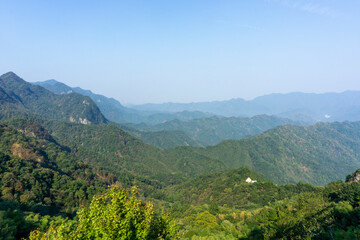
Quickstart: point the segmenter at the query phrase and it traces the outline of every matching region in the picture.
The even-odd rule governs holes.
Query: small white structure
[[[256,180],[252,180],[249,176],[245,181],[248,183],[253,183],[258,182]]]

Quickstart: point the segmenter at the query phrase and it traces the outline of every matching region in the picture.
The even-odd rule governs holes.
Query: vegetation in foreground
[[[89,206],[81,208],[73,220],[65,219],[59,219],[48,224],[46,228],[31,231],[29,239],[257,239],[360,239],[360,210],[359,206],[360,192],[360,182],[344,182],[338,181],[321,188],[321,191],[300,193],[288,198],[270,203],[258,208],[249,210],[228,206],[227,204],[219,205],[215,201],[210,204],[187,204],[180,201],[172,203],[166,210],[170,212],[170,216],[153,209],[153,205],[149,202],[145,204],[136,197],[134,190],[129,198],[126,191],[112,187],[103,194],[94,197]]]
[[[153,205],[149,202],[145,204],[136,198],[137,191],[133,188],[131,197],[129,197],[127,191],[112,187],[105,193],[97,196],[93,198],[88,208],[81,208],[77,213],[77,218],[74,220],[65,220],[58,226],[50,226],[46,232],[41,232],[40,230],[36,230],[30,233],[29,240],[42,239],[124,239],[177,239],[175,226],[171,224],[167,215],[154,213]]]
[[[252,154],[250,165],[262,164],[263,153],[270,149],[267,157],[274,160],[274,167],[285,168],[279,160],[286,161],[288,154],[284,149],[291,149],[295,159],[293,168],[298,168],[298,163],[307,163],[297,155],[301,152],[306,156],[316,156],[328,149],[333,156],[322,173],[332,170],[336,164],[345,164],[344,169],[350,168],[352,161],[345,161],[344,155],[336,162],[335,157],[343,152],[348,160],[358,152],[358,135],[353,133],[360,125],[356,123],[317,124],[311,127],[281,127],[250,139],[237,142],[229,141],[214,147],[200,148],[183,147],[161,150],[145,144],[112,125],[90,126],[39,119],[40,124],[26,119],[14,119],[0,124],[0,235],[2,239],[107,239],[119,238],[119,234],[127,239],[169,239],[177,237],[181,239],[359,239],[360,209],[360,186],[358,173],[348,176],[346,182],[335,182],[321,188],[305,183],[278,185],[247,168],[218,171],[228,167],[229,161],[240,150]],[[114,184],[127,189],[138,184],[140,194],[136,197],[123,191],[107,188]],[[109,225],[117,221],[126,222],[129,226],[118,224]],[[244,182],[247,177],[258,181],[253,183]],[[313,177],[325,178],[323,173]],[[274,176],[274,172],[266,172],[268,176]],[[151,200],[155,207],[150,204],[142,204]],[[311,148],[311,144],[317,147],[318,151]],[[299,148],[292,149],[297,143]],[[275,158],[276,154],[282,158]]]

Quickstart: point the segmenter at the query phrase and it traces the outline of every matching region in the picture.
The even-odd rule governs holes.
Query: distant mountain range
[[[311,122],[318,121],[343,121],[347,120],[351,121],[360,120],[360,91],[348,91],[340,93],[328,93],[320,94],[306,93],[270,94],[247,101],[239,98],[226,101],[203,102],[195,103],[175,103],[153,104],[134,105],[132,108],[143,111],[162,111],[167,112],[190,111],[201,111],[229,117],[234,116],[238,116],[249,117],[261,114],[274,115],[290,118],[294,120]]]

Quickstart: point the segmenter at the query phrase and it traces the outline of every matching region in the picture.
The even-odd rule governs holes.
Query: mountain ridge
[[[52,119],[75,122],[79,122],[85,124],[102,124],[107,122],[107,119],[103,116],[98,108],[89,97],[74,93],[67,95],[57,95],[40,86],[34,85],[27,82],[11,71],[0,76],[0,84],[2,99],[0,107],[3,109],[1,113],[1,118],[5,119],[16,116],[27,116],[34,115],[43,116]],[[4,95],[5,92],[8,96]]]
[[[139,105],[132,105],[133,109],[148,111],[170,111],[168,112],[189,110],[194,111],[202,111],[224,116],[228,117],[235,116],[249,117],[261,114],[276,115],[289,118],[296,120],[296,115],[303,115],[309,118],[309,122],[322,121],[339,121],[352,120],[350,121],[360,120],[360,91],[345,91],[340,93],[322,93],[324,94],[295,92],[289,93],[277,93],[261,96],[250,100],[246,100],[239,98],[221,101],[204,102],[182,103],[145,104]]]
[[[107,119],[117,123],[127,123],[131,122],[136,123],[146,122],[148,124],[157,124],[165,121],[172,120],[176,118],[180,119],[185,120],[207,116],[210,114],[203,113],[198,111],[196,112],[182,111],[178,113],[167,113],[155,111],[140,111],[130,108],[124,106],[118,101],[116,99],[107,97],[100,94],[93,93],[91,90],[86,90],[79,87],[71,87],[65,84],[55,80],[51,79],[46,81],[34,82],[32,84],[38,85],[43,87],[57,94],[68,94],[74,92],[90,97],[96,103]]]

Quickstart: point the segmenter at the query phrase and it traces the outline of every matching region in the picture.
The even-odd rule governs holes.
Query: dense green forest
[[[4,121],[0,122],[0,239],[234,239],[360,239],[360,181],[360,160],[360,122],[320,123],[309,126],[282,125],[257,135],[239,140],[226,140],[214,146],[202,147],[185,146],[162,149],[147,144],[104,118],[96,106],[88,108],[94,102],[89,102],[80,95],[67,95],[64,99],[38,86],[34,88],[10,72],[1,76],[0,96],[1,116]],[[162,135],[158,136],[159,145],[173,144],[171,135],[167,132],[168,139]],[[70,116],[86,117],[91,123],[85,121],[72,122]],[[55,113],[46,113],[57,109]]]
[[[144,232],[144,239],[153,239],[153,232],[160,232],[164,239],[176,238],[191,239],[273,239],[280,238],[293,239],[297,238],[330,239],[354,239],[358,236],[360,183],[352,182],[358,178],[356,174],[347,176],[347,182],[334,182],[324,187],[316,187],[305,183],[278,185],[247,168],[217,171],[224,167],[219,161],[217,165],[208,165],[207,159],[197,153],[198,149],[181,147],[167,150],[160,150],[145,144],[112,125],[92,126],[43,120],[45,127],[33,121],[21,119],[15,119],[1,124],[1,178],[1,233],[4,238],[13,239],[29,236],[31,230],[37,230],[30,235],[32,239],[50,239],[51,235],[59,239],[70,239],[75,236],[85,239],[84,231],[89,227],[92,209],[90,203],[93,196],[112,190],[108,186],[113,185],[127,189],[137,184],[139,190],[138,198],[143,200],[142,207],[148,199],[154,202],[155,208],[154,217],[144,218],[144,225],[131,233]],[[109,143],[114,142],[119,146],[118,150],[124,160],[116,166],[112,163],[117,159],[110,157],[100,164],[96,159],[114,151]],[[182,163],[191,161],[190,156],[198,160],[190,168],[178,169],[177,161]],[[150,230],[150,222],[156,220],[158,228]],[[91,235],[90,239],[100,238],[111,232],[104,232],[105,235]],[[168,168],[161,167],[166,159],[170,160]],[[257,182],[251,183],[244,181],[249,177]],[[148,210],[140,208],[140,213],[146,215]],[[125,161],[134,161],[135,168]],[[171,174],[176,168],[179,174]],[[106,207],[110,211],[115,210],[110,206]],[[106,201],[98,204],[111,204]],[[160,213],[165,210],[169,215]],[[113,167],[105,168],[111,163]],[[140,152],[147,155],[136,155]],[[202,175],[213,170],[213,173]],[[141,157],[149,161],[141,161]],[[127,194],[125,190],[121,194]]]

